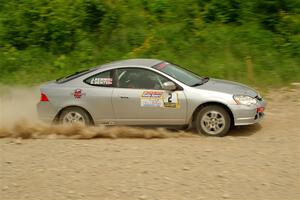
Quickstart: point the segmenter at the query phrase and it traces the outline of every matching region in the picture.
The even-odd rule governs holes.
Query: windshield
[[[189,71],[179,67],[173,64],[165,62],[163,62],[159,64],[152,67],[160,71],[165,73],[179,81],[189,86],[195,86],[203,84],[203,78]]]

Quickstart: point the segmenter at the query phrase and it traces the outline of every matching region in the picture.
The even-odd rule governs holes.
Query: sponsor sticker
[[[86,95],[87,94],[83,93],[81,89],[75,89],[73,93],[71,94],[73,95],[75,99],[80,99],[81,97]]]
[[[90,83],[90,84],[97,85],[112,85],[113,79],[111,78],[93,78]]]
[[[141,99],[141,106],[144,107],[163,107],[163,103],[161,99]]]
[[[141,97],[144,98],[161,98],[163,93],[164,92],[156,91],[145,91],[143,92]]]
[[[141,107],[153,107],[172,108],[180,108],[180,105],[178,99],[178,94],[175,92],[170,92],[170,93],[158,91],[144,91],[141,96]]]
[[[154,67],[157,68],[155,69],[161,70],[165,68],[168,64],[167,62],[162,62],[164,63],[161,63]]]
[[[162,98],[163,92],[157,91],[144,91],[141,96],[141,107],[163,107],[163,103]]]

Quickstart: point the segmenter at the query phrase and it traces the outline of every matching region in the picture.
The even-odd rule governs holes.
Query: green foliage
[[[300,1],[296,0],[169,0],[76,0],[69,1],[58,0],[0,0],[0,83],[11,84],[33,84],[57,78],[77,70],[87,68],[114,60],[139,57],[164,59],[179,64],[204,76],[212,76],[218,78],[225,78],[259,86],[279,86],[288,82],[300,81]]]
[[[220,0],[210,0],[208,1],[200,1],[200,6],[202,3],[203,8],[202,15],[207,22],[217,21],[223,23],[231,23],[238,22],[239,19],[240,7],[241,2],[238,0],[218,1]]]
[[[78,36],[80,38],[81,30],[88,31],[96,31],[100,23],[105,12],[104,6],[98,2],[92,0],[84,1],[74,1],[52,0],[45,1],[14,0],[4,3],[4,8],[7,12],[4,11],[2,20],[3,30],[3,40],[19,49],[22,50],[34,45],[40,46],[48,50],[56,53],[72,51],[77,42]]]

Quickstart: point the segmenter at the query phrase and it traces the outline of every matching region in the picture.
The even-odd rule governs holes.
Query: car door
[[[115,121],[117,124],[138,125],[181,125],[186,123],[186,117],[187,107],[186,98],[183,90],[170,91],[166,91],[162,89],[163,82],[169,81],[167,78],[151,70],[143,68],[118,68],[115,73],[117,84],[112,95],[112,102],[115,115]]]

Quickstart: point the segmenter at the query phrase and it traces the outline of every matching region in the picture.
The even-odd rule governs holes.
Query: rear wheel
[[[231,120],[229,114],[227,110],[220,106],[214,105],[210,105],[203,108],[198,112],[195,123],[198,133],[201,133],[205,135],[212,136],[223,136],[227,134],[230,128]]]
[[[86,125],[92,125],[92,122],[87,112],[84,110],[78,107],[71,107],[64,109],[61,113],[59,119],[59,123],[64,124],[69,124],[80,123]]]

